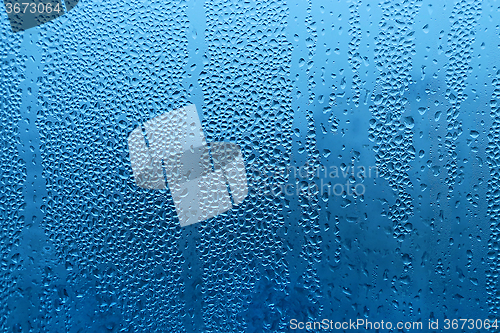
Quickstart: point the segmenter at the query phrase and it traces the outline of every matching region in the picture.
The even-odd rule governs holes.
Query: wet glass
[[[103,1],[5,0],[0,10],[1,117],[0,138],[0,332],[175,332],[416,331],[498,331],[499,310],[500,126],[499,3],[494,1],[297,1]],[[176,120],[158,121],[176,115]]]

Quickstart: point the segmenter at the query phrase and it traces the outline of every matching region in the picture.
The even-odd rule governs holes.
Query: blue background
[[[500,1],[251,1],[82,1],[63,17],[21,33],[12,33],[5,10],[0,11],[0,118],[0,168],[2,173],[0,199],[0,332],[289,332],[289,321],[367,319],[371,321],[424,321],[448,318],[498,318],[500,308],[499,283],[500,136],[500,73],[497,64]],[[208,141],[232,141],[242,147],[250,185],[249,197],[240,205],[216,218],[180,229],[170,192],[139,189],[133,182],[126,137],[137,126],[155,116],[192,103],[196,103]],[[296,184],[304,180],[274,171],[303,166],[378,167],[378,177],[354,178],[367,189],[362,196],[314,194],[268,195],[262,184]],[[324,179],[313,175],[306,181],[319,185]]]

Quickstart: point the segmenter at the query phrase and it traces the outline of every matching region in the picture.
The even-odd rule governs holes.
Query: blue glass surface
[[[0,113],[1,117],[0,138],[0,332],[317,332],[321,329],[295,330],[292,322],[369,320],[373,322],[423,322],[422,332],[442,332],[447,319],[496,320],[500,314],[499,272],[500,164],[500,71],[498,67],[500,1],[320,1],[316,0],[274,1],[126,1],[66,0],[67,14],[21,33],[12,31],[6,10],[0,9]],[[242,203],[214,218],[181,228],[170,191],[143,189],[135,185],[127,141],[131,132],[153,117],[195,103],[206,140],[233,142],[241,148],[248,180],[248,195]],[[439,323],[439,329],[429,327],[429,321]],[[360,327],[357,332],[377,331]]]

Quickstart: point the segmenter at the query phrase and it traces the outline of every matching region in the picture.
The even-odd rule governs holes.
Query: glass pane
[[[0,12],[1,171],[0,212],[0,332],[232,332],[405,331],[440,332],[448,330],[498,331],[499,297],[500,139],[500,70],[497,66],[499,5],[496,1],[298,1],[197,1],[38,1],[5,0]]]

